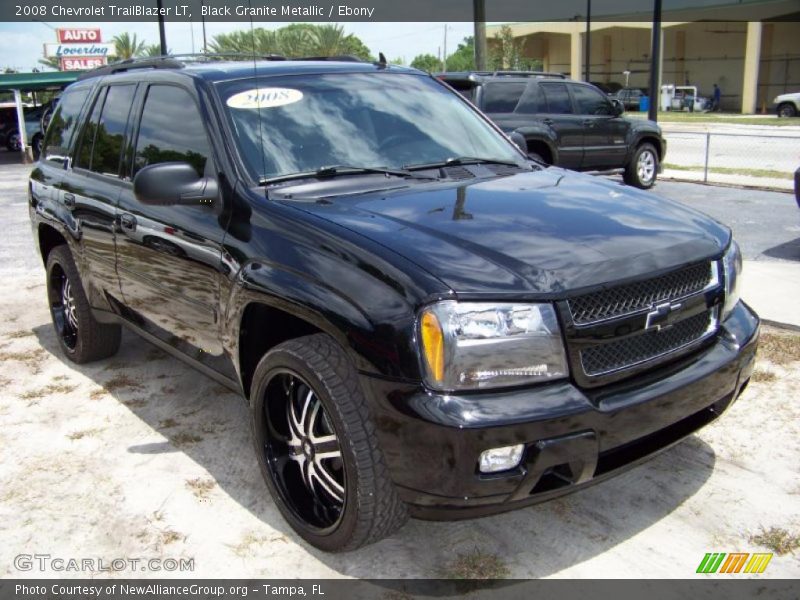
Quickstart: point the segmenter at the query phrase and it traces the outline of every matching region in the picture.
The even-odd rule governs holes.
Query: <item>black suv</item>
[[[642,119],[622,118],[623,106],[616,100],[608,97],[593,85],[570,80],[559,73],[511,72],[472,72],[448,73],[438,76],[486,113],[504,132],[519,138],[530,157],[542,162],[580,171],[607,171],[623,169],[624,182],[645,189],[654,184],[666,151],[666,142],[657,123]]]
[[[43,155],[30,176],[30,219],[46,269],[47,298],[62,351],[76,364],[104,358],[118,351],[121,324],[241,394],[250,402],[255,449],[268,489],[286,519],[305,540],[327,551],[351,549],[391,534],[412,514],[424,518],[467,518],[521,507],[601,481],[668,447],[717,418],[740,395],[752,373],[759,319],[737,296],[740,253],[727,228],[683,206],[616,183],[532,162],[474,107],[438,80],[413,69],[371,63],[332,61],[187,62],[164,57],[102,68],[66,89],[48,127]]]

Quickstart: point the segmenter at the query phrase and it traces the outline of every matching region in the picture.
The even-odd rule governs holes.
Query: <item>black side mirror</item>
[[[614,111],[614,116],[620,116],[624,111],[624,104],[617,98],[610,98]]]
[[[521,151],[527,155],[528,151],[527,145],[527,141],[523,135],[517,131],[513,131],[508,135],[511,140]]]
[[[211,178],[199,176],[193,166],[185,162],[168,162],[150,165],[143,168],[134,176],[133,185],[134,193],[138,201],[144,204],[165,206],[174,205],[213,205],[218,198],[219,190],[217,181]]]

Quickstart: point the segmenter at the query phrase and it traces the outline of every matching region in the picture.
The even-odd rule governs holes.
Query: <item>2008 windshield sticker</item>
[[[229,107],[239,109],[248,109],[273,108],[295,103],[303,99],[303,93],[299,90],[288,88],[257,88],[244,91],[233,95],[227,99],[226,103]]]

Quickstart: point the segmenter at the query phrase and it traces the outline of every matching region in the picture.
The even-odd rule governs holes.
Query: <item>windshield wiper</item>
[[[445,167],[450,166],[476,164],[499,164],[524,168],[518,162],[509,160],[501,159],[464,156],[452,157],[440,162],[424,164],[415,164],[403,165],[406,170],[420,170]]]
[[[419,175],[405,169],[396,169],[384,167],[367,167],[344,165],[331,165],[321,167],[313,171],[300,172],[296,173],[260,179],[258,185],[267,185],[280,182],[308,178],[330,178],[345,175],[372,173],[382,174],[408,178],[430,180],[437,179],[436,177]]]

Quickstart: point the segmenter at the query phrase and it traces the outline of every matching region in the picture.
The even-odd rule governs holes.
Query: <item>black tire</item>
[[[643,189],[649,189],[654,185],[657,177],[658,167],[658,153],[652,144],[648,143],[643,143],[638,146],[625,169],[623,176],[625,183]]]
[[[62,351],[74,363],[81,364],[110,357],[118,351],[121,339],[121,329],[119,324],[99,324],[93,317],[81,280],[70,251],[66,245],[60,245],[51,250],[46,261],[47,293],[51,316]]]
[[[251,421],[256,452],[262,474],[273,498],[285,519],[302,538],[315,547],[330,552],[349,551],[382,539],[400,528],[408,518],[406,507],[399,497],[389,476],[377,440],[373,423],[353,365],[342,349],[327,335],[317,334],[285,342],[270,350],[258,364],[253,377],[251,397]],[[323,452],[329,456],[316,460]],[[297,436],[298,430],[308,435]]]
[[[785,117],[789,118],[797,116],[797,109],[793,104],[789,103],[781,103],[777,109],[777,113],[779,117]]]

